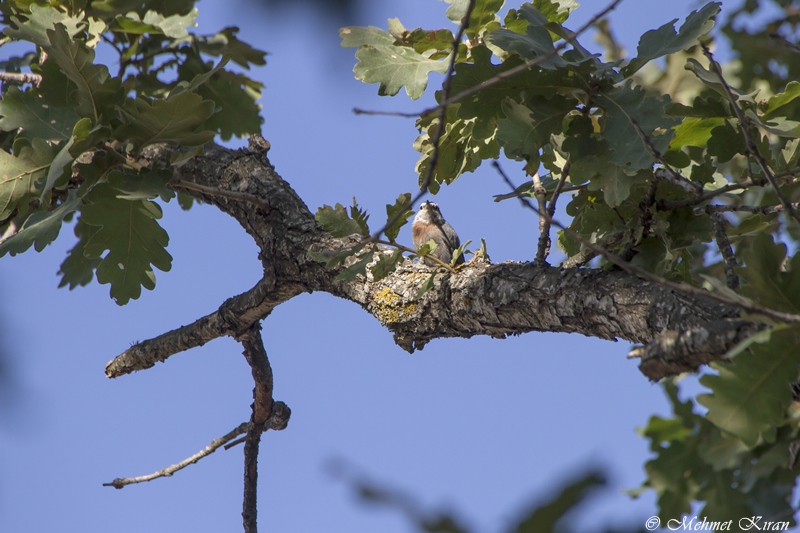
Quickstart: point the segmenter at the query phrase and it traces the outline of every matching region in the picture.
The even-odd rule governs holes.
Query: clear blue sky
[[[375,479],[415,494],[426,506],[456,509],[479,532],[499,531],[534,498],[547,498],[555,485],[592,463],[609,467],[612,487],[581,511],[586,531],[616,523],[642,522],[655,511],[652,493],[633,502],[618,490],[640,485],[647,444],[633,431],[655,413],[669,413],[661,388],[649,383],[625,356],[630,346],[572,335],[530,334],[501,341],[485,338],[437,340],[411,356],[394,345],[390,333],[354,304],[323,294],[303,295],[281,306],[263,323],[265,344],[275,373],[275,397],[293,408],[288,430],[264,436],[260,461],[259,516],[263,531],[300,532],[410,531],[407,521],[396,513],[366,508],[355,502],[350,490],[324,468],[331,459],[344,459]],[[0,316],[16,388],[0,416],[0,531],[220,532],[241,530],[242,448],[219,452],[170,478],[117,490],[100,486],[116,477],[150,473],[189,456],[249,417],[252,380],[238,344],[227,338],[178,355],[152,369],[112,381],[104,378],[103,365],[135,341],[153,337],[213,311],[229,296],[248,290],[261,276],[256,246],[232,219],[205,205],[182,213],[174,203],[166,206],[163,224],[170,234],[171,273],[157,272],[157,289],[120,308],[96,282],[72,292],[56,288],[58,266],[74,241],[69,226],[46,251],[0,260]],[[377,86],[366,86],[352,77],[353,50],[340,48],[337,33],[310,14],[289,11],[278,18],[245,1],[200,1],[200,33],[211,33],[229,24],[242,27],[240,38],[269,52],[268,65],[251,73],[268,86],[262,99],[265,137],[273,144],[270,159],[312,210],[325,203],[348,203],[353,195],[379,220],[386,204],[415,186],[413,139],[417,136],[411,120],[352,115],[351,108],[418,110],[430,105],[432,90],[419,102],[377,97]],[[535,254],[536,220],[514,202],[494,203],[491,195],[507,191],[488,164],[441,191],[436,200],[463,240],[485,238],[493,261],[528,260]],[[701,5],[691,0],[664,2],[628,0],[612,16],[612,26],[633,56],[637,36]],[[399,17],[406,27],[446,28],[445,4],[432,0],[398,0],[369,3],[360,23],[386,27],[386,18]],[[587,1],[575,15],[574,29],[607,2]],[[523,179],[515,164],[505,164],[518,183]],[[400,236],[411,242],[407,227]]]

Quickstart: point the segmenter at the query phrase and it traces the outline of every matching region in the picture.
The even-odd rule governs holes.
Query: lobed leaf
[[[324,205],[316,211],[315,217],[317,221],[323,229],[331,233],[333,237],[343,237],[354,234],[360,234],[362,230],[360,223],[348,216],[347,211],[341,204],[337,203],[334,207]]]
[[[107,251],[97,266],[97,282],[111,285],[111,297],[120,305],[125,305],[131,299],[137,299],[141,294],[141,286],[151,291],[155,286],[155,277],[152,266],[164,271],[170,271],[172,258],[165,248],[169,241],[168,235],[159,225],[157,221],[162,215],[161,209],[153,202],[142,200],[128,201],[117,197],[118,191],[109,184],[102,184],[94,187],[87,199],[90,203],[83,208],[81,220],[85,223],[100,228],[88,239],[83,253],[89,260],[99,258]]]
[[[699,10],[692,11],[688,16],[678,32],[675,32],[674,25],[677,19],[665,24],[656,30],[650,30],[641,36],[637,50],[637,57],[630,62],[622,71],[623,75],[627,78],[631,76],[648,62],[659,57],[683,50],[697,44],[699,38],[708,33],[714,26],[714,16],[720,12],[722,2],[710,2]]]
[[[386,204],[387,220],[387,224],[393,220],[395,221],[386,227],[384,233],[390,242],[395,242],[401,228],[408,222],[408,218],[415,214],[410,210],[411,198],[411,193],[404,193],[399,196],[394,204]]]
[[[52,149],[44,140],[36,138],[30,143],[18,144],[17,157],[3,150],[0,150],[0,220],[7,218],[16,208],[41,191],[42,182],[53,159]]]
[[[10,237],[0,242],[0,257],[8,253],[13,256],[26,251],[33,245],[37,252],[41,252],[45,247],[57,238],[64,219],[79,207],[80,201],[75,190],[71,190],[65,201],[53,211],[38,211],[30,215],[17,233]]]
[[[367,83],[380,83],[379,95],[395,96],[404,85],[409,98],[416,99],[421,97],[427,85],[429,72],[446,73],[448,66],[447,60],[431,60],[428,55],[417,53],[413,48],[395,45],[395,39],[388,33],[375,27],[362,28],[356,27],[345,27],[339,31],[343,47],[359,47],[356,53],[357,63],[354,68],[355,77]]]
[[[712,364],[719,376],[707,375],[700,379],[701,384],[711,389],[712,393],[699,396],[697,401],[708,408],[707,419],[724,431],[740,438],[750,448],[761,442],[774,442],[777,435],[777,428],[785,423],[787,408],[792,400],[791,383],[796,380],[798,366],[800,362],[800,353],[797,349],[799,331],[794,327],[771,332],[770,341],[763,344],[751,343],[748,352],[739,353],[729,364]]]

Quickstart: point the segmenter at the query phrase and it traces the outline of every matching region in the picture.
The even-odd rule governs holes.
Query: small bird
[[[431,254],[442,261],[449,264],[453,253],[460,245],[460,240],[454,229],[443,217],[437,204],[429,201],[421,204],[412,224],[412,239],[415,249],[419,250],[428,241],[433,240],[437,246]],[[423,263],[429,266],[436,266],[430,259],[422,258]],[[464,262],[463,253],[458,259],[456,265]]]

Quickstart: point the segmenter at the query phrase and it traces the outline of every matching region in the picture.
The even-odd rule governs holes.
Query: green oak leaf
[[[11,131],[21,128],[18,134],[24,138],[31,140],[38,137],[47,141],[59,141],[68,139],[72,134],[72,129],[79,118],[73,106],[62,106],[56,105],[33,90],[22,91],[13,85],[3,95],[0,105],[0,128],[4,131]]]
[[[510,99],[504,102],[502,107],[505,117],[498,120],[497,141],[504,149],[506,156],[512,159],[525,159],[538,155],[539,150],[550,141],[551,135],[559,135],[562,131],[562,124],[565,117],[574,107],[574,102],[560,95],[555,95],[549,99],[539,96],[533,96],[527,99],[524,106]]]
[[[777,428],[786,422],[786,410],[792,400],[791,383],[796,380],[800,358],[800,353],[797,349],[799,330],[795,327],[773,330],[768,342],[762,344],[752,343],[748,352],[739,353],[729,364],[713,363],[712,366],[720,375],[705,375],[699,382],[713,392],[697,397],[698,402],[708,408],[706,418],[722,430],[738,437],[750,448],[761,442],[775,442]]]
[[[315,217],[317,221],[323,229],[331,233],[333,237],[343,237],[354,234],[361,234],[362,228],[361,224],[348,216],[346,208],[337,202],[335,207],[324,205],[318,209]],[[364,236],[369,236],[367,232]]]
[[[379,95],[395,96],[404,85],[409,97],[415,100],[421,97],[427,85],[429,72],[446,73],[449,63],[444,60],[431,60],[428,55],[418,53],[413,48],[395,45],[395,38],[387,32],[371,26],[367,28],[357,27],[346,27],[341,29],[339,33],[342,40],[341,47],[358,47],[355,56],[359,60],[354,69],[355,77],[366,83],[380,83]],[[435,51],[431,50],[427,54]]]
[[[776,115],[779,109],[795,100],[796,98],[800,97],[800,83],[796,81],[791,81],[786,86],[784,92],[776,94],[769,98],[766,108],[764,110],[763,118],[768,119]]]
[[[549,22],[560,24],[566,21],[572,11],[579,7],[578,1],[573,0],[534,0],[533,5]]]
[[[137,172],[127,168],[122,171],[116,170],[108,173],[108,183],[117,190],[117,198],[131,201],[144,199],[151,200],[159,197],[166,202],[175,197],[175,192],[166,188],[167,183],[173,178],[173,173],[168,169],[151,170],[146,167]]]
[[[490,29],[496,25],[497,13],[503,6],[505,0],[476,0],[470,18],[468,26],[465,32],[466,36],[471,39],[480,34],[483,30]],[[451,5],[446,11],[447,18],[459,25],[466,13],[470,0],[444,0]]]
[[[693,11],[687,16],[686,20],[677,33],[675,32],[674,25],[677,19],[660,27],[656,30],[651,30],[643,34],[639,42],[637,50],[637,56],[621,71],[626,78],[631,76],[648,62],[659,57],[686,49],[697,44],[700,37],[708,33],[714,26],[713,18],[721,9],[721,2],[710,2],[698,11]]]
[[[675,137],[670,141],[669,150],[677,150],[685,146],[692,146],[705,147],[712,135],[711,131],[716,127],[722,125],[725,121],[721,118],[709,118],[685,117],[681,123],[673,128],[675,132]]]
[[[86,199],[90,203],[82,208],[81,220],[87,224],[101,228],[88,239],[83,254],[90,260],[102,257],[97,267],[98,283],[111,285],[110,295],[118,305],[125,305],[132,299],[139,299],[142,287],[151,290],[155,287],[154,267],[166,272],[170,270],[172,257],[166,250],[169,240],[167,233],[156,221],[162,217],[162,211],[157,204],[144,200],[125,200],[117,197],[118,191],[109,184],[102,184],[94,187]]]
[[[70,38],[79,33],[85,23],[82,15],[71,16],[65,12],[54,7],[38,5],[34,3],[30,5],[30,13],[24,13],[25,21],[18,16],[11,18],[11,22],[16,28],[9,26],[4,29],[3,33],[12,38],[32,42],[39,46],[46,47],[50,46],[50,41],[48,37],[48,30],[53,30],[57,24],[62,24]]]
[[[710,138],[707,143],[707,150],[709,155],[716,157],[717,163],[724,163],[730,160],[737,154],[745,154],[745,144],[743,136],[738,132],[736,128],[726,121],[725,123],[712,129]]]
[[[631,189],[635,184],[644,182],[648,179],[647,172],[629,174],[624,168],[611,161],[608,153],[598,156],[592,155],[576,160],[571,167],[571,177],[580,182],[590,180],[589,191],[602,190],[604,199],[609,207],[619,207],[630,195]]]
[[[741,289],[742,294],[755,300],[772,309],[792,313],[800,313],[800,254],[796,254],[789,262],[789,271],[784,269],[786,253],[786,245],[779,243],[774,243],[771,235],[766,233],[759,233],[741,254],[746,267],[736,270],[746,283]]]
[[[229,56],[231,60],[244,68],[249,69],[251,64],[261,66],[266,65],[266,52],[256,49],[240,40],[236,36],[240,31],[238,27],[226,27],[214,35],[204,39],[198,39],[198,46],[201,52],[215,56]]]
[[[398,264],[404,260],[401,250],[394,250],[391,254],[383,253],[379,254],[377,263],[371,267],[370,271],[373,277],[373,281],[378,281],[385,278],[395,270]]]
[[[528,21],[524,36],[509,29],[500,29],[491,33],[488,39],[491,44],[498,47],[507,52],[515,53],[525,60],[530,60],[548,54],[555,54],[541,62],[536,66],[547,69],[554,69],[566,67],[569,63],[561,56],[554,53],[553,40],[549,31],[546,26],[549,22],[545,15],[540,12],[532,5],[525,3],[519,11],[519,16]]]
[[[69,285],[69,289],[71,290],[79,286],[87,286],[93,279],[95,270],[101,261],[100,257],[89,259],[85,253],[85,248],[86,244],[96,233],[102,229],[100,226],[92,226],[85,223],[80,219],[75,225],[74,233],[79,239],[75,246],[67,252],[67,256],[60,266],[58,273],[62,276],[58,286],[63,287]]]
[[[162,14],[153,10],[148,10],[142,18],[136,11],[129,11],[124,15],[120,14],[115,19],[120,33],[139,34],[161,34],[173,39],[183,39],[189,35],[187,27],[197,25],[196,20],[199,11],[195,8],[185,15],[174,14],[166,17]]]
[[[439,59],[447,56],[452,49],[454,37],[452,32],[446,29],[434,30],[423,30],[421,27],[413,30],[406,30],[402,31],[396,42],[401,45],[412,47],[418,54],[424,54],[432,49],[436,52],[430,56],[430,59]]]
[[[408,221],[407,219],[414,214],[410,209],[411,197],[411,193],[405,193],[398,196],[395,204],[386,204],[387,220],[387,224],[394,219],[394,222],[386,227],[384,232],[387,238],[391,242],[395,242],[400,230]]]
[[[71,175],[70,169],[74,159],[70,152],[74,139],[70,138],[60,149],[52,161],[43,187],[42,196],[54,187],[63,187]]]
[[[367,273],[366,270],[368,264],[374,260],[374,253],[368,252],[358,257],[356,262],[353,263],[338,274],[334,281],[352,281],[359,275],[366,277]]]
[[[513,96],[520,99],[523,92],[528,96],[537,95],[551,97],[554,93],[571,92],[582,87],[581,77],[587,77],[591,75],[593,67],[587,63],[575,68],[581,72],[578,76],[564,69],[556,70],[545,70],[529,69],[478,92],[462,100],[457,107],[459,118],[475,121],[472,135],[478,139],[486,139],[494,136],[497,118],[502,117],[502,103]],[[480,45],[470,50],[475,63],[457,63],[451,85],[451,94],[455,94],[479,85],[485,81],[521,64],[522,60],[516,54],[499,65],[492,64],[492,53],[485,45]],[[441,94],[437,92],[437,99],[441,99]]]
[[[359,233],[363,236],[369,236],[370,232],[368,224],[369,214],[367,214],[366,210],[361,209],[358,205],[355,197],[353,197],[353,204],[350,208],[350,217],[359,225]]]
[[[172,93],[165,99],[155,99],[139,96],[135,100],[128,98],[123,106],[118,109],[118,115],[122,123],[114,132],[114,136],[121,141],[136,143],[139,147],[161,142],[177,143],[186,146],[194,146],[203,144],[213,139],[215,133],[205,127],[204,122],[215,113],[215,103],[193,92],[184,90],[177,93]]]
[[[188,60],[178,67],[178,73],[185,78],[190,78],[195,74],[192,86],[199,76],[209,76],[197,85],[196,92],[205,99],[214,102],[217,111],[205,121],[204,128],[218,132],[221,138],[226,141],[233,136],[241,137],[260,132],[264,119],[258,114],[262,107],[255,102],[261,97],[262,84],[247,77],[219,68],[227,62],[227,57],[210,73],[199,74],[209,67],[198,60]]]
[[[184,15],[190,12],[197,0],[151,0],[147,2],[143,2],[140,0],[99,0],[92,2],[88,9],[90,13],[95,13],[103,18],[107,18],[133,11],[143,15],[146,9],[159,13],[165,16],[177,15]]]
[[[434,272],[425,280],[418,290],[415,297],[418,299],[422,297],[426,293],[434,288],[434,283],[436,272]]]
[[[110,118],[115,105],[121,101],[123,96],[123,90],[119,79],[110,77],[107,67],[93,64],[95,53],[82,42],[72,39],[62,25],[58,24],[55,29],[47,31],[50,46],[46,48],[50,59],[56,63],[64,73],[77,87],[76,99],[78,104],[77,111],[80,116],[90,118],[96,123],[100,121],[100,117]]]
[[[538,507],[524,515],[519,523],[511,531],[522,533],[541,531],[556,531],[560,528],[556,525],[561,523],[561,518],[566,514],[571,511],[589,496],[592,491],[606,484],[606,480],[600,471],[589,473],[580,479],[573,482],[564,488],[547,503]]]
[[[75,211],[79,206],[81,201],[75,190],[71,190],[65,201],[53,211],[38,211],[30,215],[17,233],[10,237],[0,242],[0,258],[9,252],[12,256],[27,251],[32,245],[37,252],[41,252],[44,248],[58,237],[64,218]]]
[[[630,79],[625,85],[601,92],[594,96],[595,103],[604,109],[605,119],[603,134],[613,152],[610,160],[631,172],[651,167],[655,160],[645,140],[634,125],[634,120],[651,144],[660,154],[665,152],[674,134],[672,127],[679,122],[676,118],[665,116],[665,109],[670,97],[666,96],[660,98],[647,96],[645,90],[638,86],[634,87]]]
[[[40,180],[44,179],[53,159],[53,153],[51,148],[44,140],[36,138],[30,144],[22,143],[15,147],[16,157],[5,151],[0,149],[0,220],[7,218],[19,204],[39,193],[43,184]]]

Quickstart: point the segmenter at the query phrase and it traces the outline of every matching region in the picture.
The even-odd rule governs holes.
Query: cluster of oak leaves
[[[785,82],[800,71],[797,51],[764,46],[765,37],[724,25],[739,57],[738,67],[722,69],[733,87],[733,99],[698,42],[708,42],[722,5],[714,1],[689,14],[679,30],[671,22],[642,36],[634,59],[624,62],[605,22],[598,25],[607,61],[575,42],[554,51],[554,44],[572,35],[565,25],[575,0],[539,0],[505,11],[501,0],[477,0],[456,55],[449,96],[461,93],[537,57],[540,63],[447,106],[435,169],[429,169],[440,110],[434,109],[418,118],[418,173],[431,192],[499,156],[525,161],[527,172],[542,172],[542,185],[550,194],[565,173],[568,226],[586,241],[597,244],[662,277],[725,292],[721,265],[713,239],[709,204],[770,207],[780,203],[770,185],[743,187],[714,197],[713,192],[738,181],[763,179],[742,134],[748,132],[786,197],[796,197],[800,155],[800,82]],[[193,0],[61,2],[3,1],[3,43],[28,42],[30,51],[2,62],[7,73],[30,72],[38,77],[20,85],[5,83],[0,104],[0,255],[39,251],[58,237],[62,223],[72,221],[77,242],[60,267],[61,285],[86,285],[93,278],[111,286],[111,296],[121,305],[155,287],[154,267],[167,272],[171,263],[159,205],[176,197],[167,187],[175,168],[201,151],[205,142],[258,132],[260,84],[228,64],[264,66],[264,54],[237,39],[234,27],[206,37],[189,32],[198,13]],[[735,359],[700,380],[712,392],[697,398],[706,414],[690,401],[681,402],[671,380],[663,384],[674,406],[674,418],[653,417],[641,433],[650,440],[654,458],[644,465],[648,476],[641,490],[655,489],[664,521],[690,511],[693,500],[705,503],[700,513],[709,520],[758,515],[792,520],[791,495],[795,481],[790,451],[798,437],[800,416],[790,389],[800,363],[796,326],[775,324],[729,354]],[[786,241],[796,248],[800,227],[778,209],[727,211],[727,234],[734,247],[742,287],[730,297],[748,298],[776,311],[800,313],[800,258],[787,256]],[[452,30],[408,30],[393,18],[388,29],[349,27],[341,30],[342,46],[356,47],[356,78],[380,85],[379,94],[394,96],[403,88],[413,100],[424,94],[430,72],[447,72],[455,39]],[[318,222],[335,235],[370,234],[366,214],[356,204],[348,211],[339,205],[319,209]],[[640,207],[652,182],[654,167],[671,168],[680,178],[658,182],[653,220],[640,221]],[[386,237],[391,245],[410,215],[407,193],[387,207]],[[181,146],[168,161],[139,164],[142,149],[159,142]],[[117,74],[96,62],[95,47],[103,41],[119,54]],[[399,249],[370,268],[376,278],[388,276],[404,255]],[[585,244],[560,232],[558,245],[570,259],[586,252]],[[446,16],[458,25],[467,10],[467,1],[451,0]],[[344,271],[343,280],[365,274],[370,261],[363,258]],[[686,183],[710,198],[693,204]],[[530,184],[497,200],[533,194]],[[771,31],[797,22],[787,14]],[[361,250],[353,249],[330,260],[338,263]],[[729,20],[759,4],[751,1]],[[189,209],[192,199],[178,195],[182,206]]]

